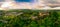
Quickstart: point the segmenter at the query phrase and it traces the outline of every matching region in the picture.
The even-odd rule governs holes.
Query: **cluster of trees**
[[[59,11],[47,11],[35,10],[17,10],[11,11],[12,10],[8,11],[0,11],[0,27],[60,27],[60,17],[59,13],[60,13]]]

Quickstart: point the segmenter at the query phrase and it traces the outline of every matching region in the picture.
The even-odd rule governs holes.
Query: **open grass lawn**
[[[58,10],[59,11],[55,10],[12,10],[6,11],[0,10],[0,27],[60,27],[60,11]]]

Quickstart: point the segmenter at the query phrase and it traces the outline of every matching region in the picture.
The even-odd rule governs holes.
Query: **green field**
[[[60,11],[58,10],[12,10],[6,11],[0,10],[0,27],[60,27]]]

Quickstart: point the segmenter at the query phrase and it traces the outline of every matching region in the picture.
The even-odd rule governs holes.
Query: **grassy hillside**
[[[60,11],[54,10],[12,10],[6,11],[0,10],[0,27],[60,27]]]

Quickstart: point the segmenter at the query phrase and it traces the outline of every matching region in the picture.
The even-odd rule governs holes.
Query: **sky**
[[[32,2],[34,0],[14,0],[17,2]]]
[[[32,9],[32,8],[37,8],[38,9],[38,8],[50,8],[49,6],[46,5],[49,4],[51,5],[51,2],[52,4],[55,4],[55,2],[60,3],[60,0],[36,0],[36,3],[35,0],[0,0],[0,2],[4,2],[4,3],[2,3],[2,5],[1,6],[2,8],[6,8],[7,7],[7,8],[10,7],[10,8],[23,8],[24,9],[24,8]],[[26,3],[20,3],[20,2],[26,2]],[[15,2],[11,2],[11,1],[15,1]],[[33,3],[29,3],[29,2],[33,2]],[[6,1],[5,3],[4,1]],[[7,1],[9,1],[8,3]],[[60,6],[59,4],[58,6]],[[37,2],[38,1],[38,2]],[[16,2],[17,2],[17,3]]]
[[[35,0],[13,0],[16,2],[33,2]],[[0,2],[4,2],[5,0],[0,0]],[[11,0],[6,0],[6,1],[10,1]]]
[[[52,3],[52,4],[56,3],[60,3],[60,0],[0,0],[0,2],[9,1],[21,2],[30,2],[41,1],[45,1],[45,3]]]

